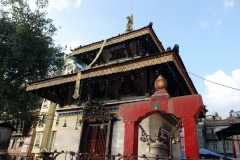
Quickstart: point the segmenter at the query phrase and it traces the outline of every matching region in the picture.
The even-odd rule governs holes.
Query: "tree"
[[[36,8],[34,11],[30,9],[29,4],[27,0],[1,0],[0,3],[0,73],[0,120],[7,118],[10,116],[16,119],[31,120],[32,116],[32,112],[39,108],[37,96],[26,92],[25,84],[33,81],[37,81],[48,77],[48,73],[56,70],[58,65],[62,63],[63,49],[60,45],[56,46],[52,37],[56,34],[57,29],[54,25],[51,19],[47,18],[46,8],[48,4],[48,0],[36,0]]]

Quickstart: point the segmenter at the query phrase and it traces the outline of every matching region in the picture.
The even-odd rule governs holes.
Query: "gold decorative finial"
[[[158,90],[162,89],[166,89],[167,85],[167,83],[164,77],[160,75],[159,75],[155,82],[155,89]]]
[[[133,24],[133,19],[132,8],[131,6],[131,11],[130,16],[127,17],[128,23],[127,24],[125,33],[127,33],[133,31],[133,26],[132,28]]]

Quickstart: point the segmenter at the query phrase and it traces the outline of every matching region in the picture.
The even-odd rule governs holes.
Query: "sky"
[[[208,111],[207,116],[216,112],[223,118],[227,118],[230,110],[240,111],[240,30],[240,1],[234,0],[208,0],[196,1],[188,0],[182,1],[164,0],[49,0],[48,17],[52,19],[54,24],[59,27],[57,34],[54,38],[56,44],[68,45],[67,53],[70,53],[70,48],[75,48],[80,45],[85,45],[115,36],[125,32],[127,21],[126,17],[133,13],[134,19],[133,29],[139,29],[147,25],[152,21],[154,31],[165,48],[172,47],[177,43],[179,46],[179,53],[190,76],[198,92],[203,97],[203,102],[207,107]],[[212,81],[235,89],[225,87],[209,82]],[[30,0],[31,6],[34,8],[33,0]]]

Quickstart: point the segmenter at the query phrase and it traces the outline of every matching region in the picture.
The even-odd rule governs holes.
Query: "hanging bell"
[[[67,127],[66,120],[65,118],[65,121],[62,127]]]
[[[100,129],[105,129],[105,128],[104,124],[101,124]]]
[[[141,141],[146,142],[146,138],[142,138],[144,139]]]
[[[67,125],[65,121],[64,124],[62,127],[67,127]]]
[[[181,142],[181,140],[179,136],[178,136],[176,140],[176,142]]]
[[[172,144],[176,144],[176,140],[174,139],[172,139]]]

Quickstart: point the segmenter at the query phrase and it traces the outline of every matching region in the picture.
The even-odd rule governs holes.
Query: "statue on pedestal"
[[[131,12],[130,16],[127,17],[128,23],[127,24],[125,33],[127,33],[133,31],[132,24],[133,26],[133,16]]]

